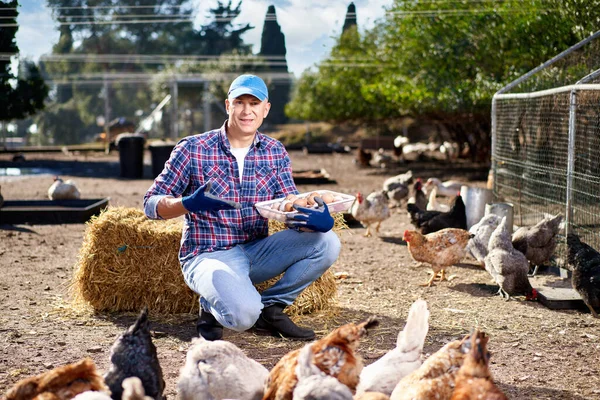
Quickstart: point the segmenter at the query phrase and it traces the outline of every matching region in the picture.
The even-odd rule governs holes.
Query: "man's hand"
[[[214,211],[236,209],[241,209],[241,204],[239,203],[222,199],[209,193],[213,183],[209,180],[206,184],[198,188],[195,192],[188,196],[182,197],[182,204],[188,212],[210,211]]]
[[[329,212],[328,207],[320,197],[315,197],[314,199],[318,206],[316,209],[303,207],[294,206],[295,209],[300,212],[299,214],[289,215],[288,217],[287,226],[294,228],[305,228],[313,231],[326,232],[332,229],[334,225],[334,220]]]

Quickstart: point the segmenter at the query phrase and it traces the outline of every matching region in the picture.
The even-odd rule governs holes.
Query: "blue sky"
[[[333,44],[332,36],[338,36],[341,30],[349,0],[243,0],[240,16],[235,21],[239,23],[249,23],[256,28],[245,34],[244,39],[247,43],[252,44],[254,52],[258,52],[260,48],[260,38],[266,12],[269,5],[275,5],[278,21],[286,38],[287,58],[289,68],[297,77],[306,69],[327,55]],[[45,6],[46,0],[21,0],[18,21],[20,26],[16,36],[21,55],[37,60],[40,55],[51,52],[52,47],[58,40],[57,27],[51,17],[51,11]],[[372,28],[376,20],[384,16],[385,11],[384,7],[389,7],[394,0],[355,0],[359,30]],[[206,17],[209,9],[217,4],[217,0],[194,0],[197,12],[196,24],[200,25],[207,22]]]

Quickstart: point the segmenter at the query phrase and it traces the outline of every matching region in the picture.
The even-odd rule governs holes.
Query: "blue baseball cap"
[[[230,85],[228,93],[228,98],[233,99],[241,96],[247,94],[254,96],[261,101],[268,99],[268,90],[266,84],[260,77],[249,74],[245,74],[237,77]]]

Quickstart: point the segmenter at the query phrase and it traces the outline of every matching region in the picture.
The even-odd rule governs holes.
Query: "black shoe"
[[[221,340],[223,336],[223,327],[215,318],[212,314],[201,309],[199,318],[197,322],[197,330],[198,336],[201,336],[205,339],[211,341],[217,340]]]
[[[275,336],[299,340],[313,340],[316,336],[314,331],[310,329],[302,328],[296,325],[283,311],[286,306],[283,304],[273,304],[263,309],[254,327],[259,331],[268,331]]]

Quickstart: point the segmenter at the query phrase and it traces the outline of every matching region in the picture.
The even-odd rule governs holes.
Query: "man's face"
[[[266,100],[261,102],[259,99],[251,95],[243,95],[237,98],[225,100],[226,108],[229,115],[228,127],[230,132],[234,134],[253,135],[261,125],[264,119],[268,114],[271,104]]]

